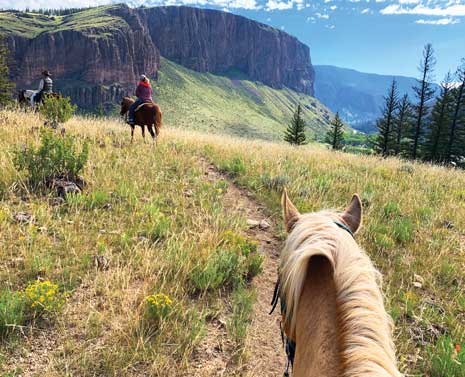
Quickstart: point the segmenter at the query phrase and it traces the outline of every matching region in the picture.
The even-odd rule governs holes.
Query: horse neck
[[[295,377],[333,376],[354,377],[397,377],[401,376],[397,368],[394,347],[391,336],[392,321],[385,311],[382,295],[378,283],[380,276],[368,257],[357,245],[349,234],[341,233],[340,229],[333,227],[324,230],[324,236],[311,238],[312,229],[302,224],[290,236],[282,255],[282,269],[285,294],[288,313],[291,313],[290,332],[296,342]]]
[[[314,256],[310,261],[297,310],[295,333],[295,338],[297,346],[294,367],[294,377],[332,377],[341,375],[341,362],[339,344],[337,304],[337,293],[331,264],[326,257]]]
[[[368,256],[353,242],[353,246],[345,246],[340,250],[334,277],[337,289],[337,296],[339,319],[339,337],[341,344],[341,356],[343,363],[343,377],[363,377],[367,376],[390,377],[400,377],[401,375],[397,368],[395,349],[392,339],[392,331],[393,325],[391,317],[386,312],[380,287],[381,276],[371,262]]]

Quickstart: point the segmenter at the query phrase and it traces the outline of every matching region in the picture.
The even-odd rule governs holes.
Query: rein
[[[284,331],[282,325],[282,320],[280,326],[281,337],[285,350],[287,357],[287,363],[286,368],[284,372],[283,377],[289,377],[289,369],[293,367],[296,350],[296,342],[287,336]],[[278,278],[275,286],[271,303],[272,308],[268,315],[271,315],[274,311],[279,301],[281,301],[281,315],[284,315],[286,312],[286,305],[285,301],[281,295],[281,285],[280,276],[278,270]],[[350,228],[345,224],[334,220],[334,224],[340,228],[346,231],[354,238],[354,234]]]

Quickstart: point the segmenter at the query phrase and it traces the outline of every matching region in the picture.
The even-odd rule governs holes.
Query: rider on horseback
[[[52,81],[50,71],[46,70],[42,72],[42,76],[43,76],[40,82],[38,92],[32,98],[32,104],[34,107],[34,103],[39,103],[43,101],[44,95],[44,94],[48,94],[53,93],[53,79]]]
[[[152,102],[152,97],[153,91],[149,79],[145,75],[141,75],[140,78],[140,82],[139,82],[135,92],[137,99],[129,108],[128,122],[131,126],[135,126],[135,110],[142,104],[146,102]]]

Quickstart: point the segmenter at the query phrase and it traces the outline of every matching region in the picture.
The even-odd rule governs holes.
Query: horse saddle
[[[143,106],[148,105],[152,105],[155,103],[152,101],[149,101],[145,102],[141,104],[136,108],[134,112],[136,112],[142,108]]]

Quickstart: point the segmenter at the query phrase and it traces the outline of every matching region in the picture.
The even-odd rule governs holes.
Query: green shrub
[[[454,343],[450,337],[446,336],[443,336],[438,339],[435,346],[428,346],[428,353],[431,361],[430,374],[431,377],[461,377],[465,376],[465,344]]]
[[[262,272],[262,267],[264,259],[262,255],[255,253],[248,256],[246,262],[247,277],[250,279],[256,276]]]
[[[383,213],[385,217],[390,218],[402,215],[399,207],[397,203],[393,202],[389,202],[387,203],[386,203],[383,209]]]
[[[196,266],[191,273],[190,279],[196,291],[214,290],[223,287],[228,287],[235,288],[245,283],[247,280],[261,272],[263,257],[257,253],[257,243],[231,231],[228,231],[223,234],[223,238],[218,250],[213,253],[204,261]]]
[[[230,334],[237,344],[242,345],[244,342],[247,334],[247,330],[251,317],[255,297],[255,293],[243,288],[240,288],[235,291],[232,297],[232,315],[227,322],[226,326],[229,334]]]
[[[263,174],[261,177],[261,181],[263,185],[264,185],[266,189],[281,192],[284,188],[289,182],[289,177],[285,175],[271,176],[268,174]]]
[[[39,108],[40,113],[43,115],[46,120],[54,125],[67,122],[72,116],[76,110],[77,106],[71,104],[71,101],[69,97],[61,97],[45,96],[43,103]]]
[[[393,236],[397,241],[401,243],[405,243],[410,241],[413,239],[414,233],[414,227],[412,223],[409,219],[405,218],[400,218],[396,220],[395,219],[392,230]]]
[[[220,167],[219,165],[219,170],[224,173],[226,173],[233,177],[236,177],[242,174],[245,174],[246,170],[245,164],[241,157],[236,157],[231,160],[227,160],[221,163]]]
[[[26,317],[26,302],[23,296],[20,293],[7,290],[0,292],[0,339],[10,334],[14,330],[16,326],[20,326],[24,324]]]
[[[153,242],[160,240],[166,237],[171,228],[171,222],[170,218],[163,214],[160,210],[158,206],[154,204],[149,204],[144,207],[143,210],[147,218],[144,222],[143,230],[138,235],[143,236],[149,239]]]
[[[72,136],[67,135],[63,138],[52,131],[43,129],[41,133],[41,143],[39,147],[30,146],[24,149],[18,149],[14,151],[14,157],[13,161],[15,166],[18,171],[25,171],[27,174],[28,184],[33,188],[38,188],[42,187],[55,178],[61,178],[71,180],[76,179],[84,167],[88,159],[89,147],[86,141],[79,150],[77,146],[76,139]]]
[[[224,285],[230,285],[235,286],[241,282],[241,276],[237,274],[240,269],[240,259],[237,253],[227,250],[220,250],[208,258],[205,264],[196,266],[191,274],[191,280],[195,288],[200,291],[213,290],[217,289]]]

